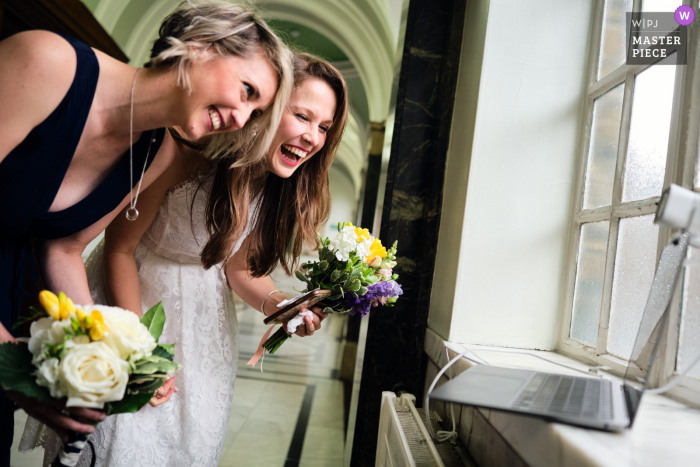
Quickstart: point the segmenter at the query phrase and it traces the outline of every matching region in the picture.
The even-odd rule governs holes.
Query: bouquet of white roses
[[[174,345],[157,344],[165,322],[165,313],[160,302],[139,319],[136,314],[120,308],[97,305],[77,306],[63,293],[57,295],[45,290],[38,295],[44,309],[31,318],[42,317],[31,324],[31,336],[27,342],[0,344],[0,384],[7,390],[13,390],[41,401],[66,397],[66,406],[104,409],[109,414],[136,412],[152,398],[155,391],[161,387],[168,374],[181,368],[174,360]],[[73,433],[55,460],[53,466],[72,466],[76,464],[86,443],[85,435]]]
[[[327,238],[320,238],[319,261],[304,263],[295,273],[297,278],[305,282],[307,286],[304,292],[308,292],[319,288],[331,290],[333,294],[318,303],[325,313],[348,313],[352,316],[358,313],[363,316],[369,313],[370,307],[376,307],[380,305],[392,306],[403,292],[400,285],[396,282],[398,275],[393,273],[393,268],[396,264],[397,241],[388,251],[382,244],[380,240],[370,235],[369,230],[354,226],[350,223],[338,223],[338,234],[331,240]],[[262,345],[272,355],[290,336],[281,328]],[[289,324],[298,325],[304,321],[294,318],[288,324],[288,332],[293,332],[297,329]]]

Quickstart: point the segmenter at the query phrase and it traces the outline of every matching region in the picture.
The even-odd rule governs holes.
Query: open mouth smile
[[[287,144],[283,144],[280,149],[280,153],[282,158],[284,162],[293,167],[297,165],[309,152],[296,147]]]
[[[217,108],[211,105],[208,109],[209,119],[209,123],[210,131],[215,131],[222,128],[223,119]]]

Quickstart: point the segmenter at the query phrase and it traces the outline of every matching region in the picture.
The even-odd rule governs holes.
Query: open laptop
[[[476,365],[433,391],[431,399],[522,414],[573,425],[610,431],[619,431],[632,426],[643,392],[647,386],[648,380],[667,321],[670,302],[688,249],[690,234],[686,232],[664,248],[652,285],[630,360],[638,365],[643,361],[648,362],[647,377],[639,384],[632,385],[626,377],[623,383],[600,378],[574,376],[485,365]]]

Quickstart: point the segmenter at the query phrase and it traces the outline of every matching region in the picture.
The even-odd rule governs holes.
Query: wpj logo
[[[627,29],[628,33],[627,50],[627,65],[663,64],[676,65],[685,65],[687,61],[687,25],[691,24],[695,16],[694,11],[689,7],[677,8],[676,13],[666,12],[627,12]]]

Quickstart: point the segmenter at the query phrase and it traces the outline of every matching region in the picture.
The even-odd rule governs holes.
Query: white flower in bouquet
[[[57,321],[52,318],[42,318],[32,323],[30,328],[31,336],[28,343],[28,347],[33,356],[32,363],[37,366],[47,358],[46,354],[47,346],[62,343],[64,340],[65,333],[64,329],[72,324],[70,320]]]
[[[354,252],[358,246],[356,233],[354,227],[350,226],[344,226],[330,243],[330,250],[335,252],[336,258],[340,261],[348,261],[349,259],[350,253]]]
[[[356,245],[357,250],[357,256],[363,259],[370,255],[370,250],[374,240],[373,236],[368,238],[363,240]]]
[[[52,397],[60,398],[66,395],[65,391],[60,386],[58,382],[59,364],[60,362],[58,358],[51,358],[43,361],[37,370],[36,374],[37,378],[37,384],[48,388]]]
[[[58,378],[57,384],[65,390],[68,399],[65,406],[69,407],[73,406],[95,408],[103,408],[105,402],[120,401],[124,396],[126,386],[129,380],[129,364],[114,353],[112,349],[103,342],[97,341],[84,344],[75,344],[70,346],[59,365]]]
[[[131,354],[137,360],[150,355],[157,345],[155,339],[146,327],[142,325],[137,315],[129,311],[123,310],[119,308],[96,305],[89,308],[100,311],[104,319],[104,323],[106,328],[102,341],[112,349],[119,357],[125,358]]]

